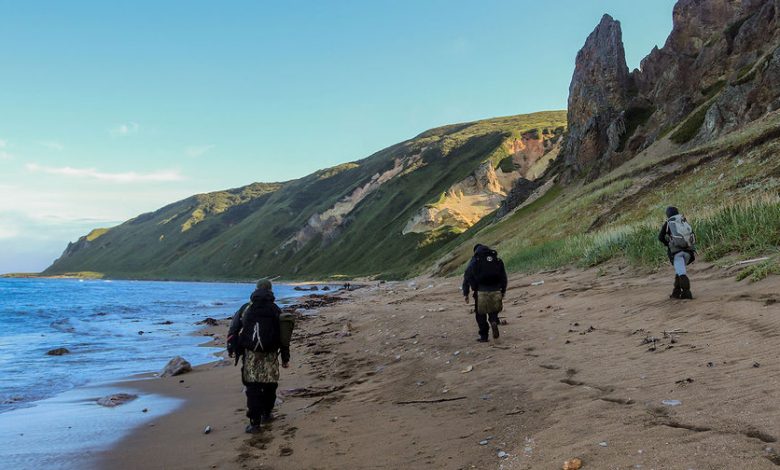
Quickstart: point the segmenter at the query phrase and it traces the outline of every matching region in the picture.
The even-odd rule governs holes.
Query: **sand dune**
[[[281,469],[444,468],[556,469],[573,456],[583,459],[585,469],[640,468],[651,469],[772,469],[780,464],[780,348],[780,278],[775,277],[756,283],[736,282],[730,272],[698,263],[692,275],[695,301],[669,301],[669,273],[642,275],[614,266],[599,270],[558,272],[511,278],[500,339],[487,345],[476,343],[476,325],[458,290],[458,279],[418,279],[414,289],[407,283],[391,283],[350,293],[346,302],[322,310],[319,315],[301,324],[293,350],[293,367],[283,372],[280,389],[284,394],[278,420],[261,435],[244,435],[244,402],[238,369],[220,364],[205,366],[186,376],[140,382],[142,390],[187,398],[185,407],[134,434],[104,456],[104,468],[266,468]],[[348,321],[353,328],[350,336],[341,335]],[[207,423],[214,430],[206,436],[201,432]],[[664,405],[664,400],[679,400],[679,406]],[[528,286],[539,279],[544,285]]]

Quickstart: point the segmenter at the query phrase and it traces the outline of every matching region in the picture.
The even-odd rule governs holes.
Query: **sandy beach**
[[[292,367],[281,372],[279,418],[259,435],[245,435],[245,401],[237,367],[227,360],[201,366],[186,375],[126,384],[142,392],[184,399],[184,406],[138,429],[99,459],[102,468],[120,469],[141,468],[179,469],[208,468],[304,469],[443,468],[557,469],[569,458],[581,458],[586,469],[771,469],[780,466],[780,303],[780,278],[775,276],[756,283],[736,282],[733,272],[698,262],[692,273],[695,301],[674,301],[667,298],[671,287],[667,269],[648,275],[610,265],[597,270],[566,270],[528,276],[511,276],[499,341],[477,344],[474,318],[458,291],[460,279],[418,279],[412,282],[388,283],[341,294],[345,301],[322,309],[298,325],[292,349]],[[216,343],[223,342],[228,322],[222,320],[203,334],[217,334]]]

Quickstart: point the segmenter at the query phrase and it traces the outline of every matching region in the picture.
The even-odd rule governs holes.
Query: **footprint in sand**
[[[283,457],[292,455],[294,450],[288,447],[282,447],[280,450],[279,455]]]

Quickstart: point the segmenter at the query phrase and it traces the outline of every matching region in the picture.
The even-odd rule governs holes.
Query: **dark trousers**
[[[487,339],[489,331],[489,323],[498,322],[498,313],[482,314],[476,311],[475,315],[479,330],[479,334],[482,339]]]
[[[269,383],[246,383],[247,409],[247,417],[253,422],[259,422],[261,416],[270,414],[275,405],[278,383],[273,382]]]

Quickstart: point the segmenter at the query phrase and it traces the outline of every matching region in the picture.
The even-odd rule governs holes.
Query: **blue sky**
[[[634,69],[654,45],[662,45],[671,28],[672,0],[646,2],[559,0],[553,9],[538,1],[377,0],[365,1],[144,1],[0,1],[0,241],[0,272],[42,270],[72,241],[93,227],[108,226],[192,194],[244,185],[254,181],[280,181],[299,177],[324,167],[355,160],[437,125],[565,107],[575,54],[605,12],[622,22],[628,65]]]

